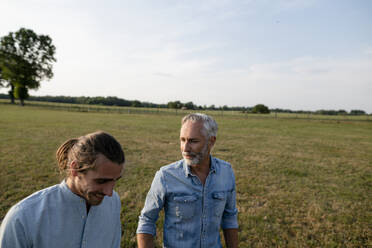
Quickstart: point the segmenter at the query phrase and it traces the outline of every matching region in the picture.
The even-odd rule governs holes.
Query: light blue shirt
[[[211,166],[210,171],[204,186],[196,175],[192,174],[189,167],[181,160],[172,164],[162,167],[156,174],[154,178],[150,189],[147,195],[145,205],[139,218],[137,233],[156,234],[156,223],[160,210],[164,208],[165,215],[163,235],[163,245],[167,248],[199,248],[211,248],[222,247],[219,234],[220,227],[223,229],[238,228],[236,202],[235,179],[233,171],[229,163],[211,156]]]
[[[96,206],[91,206],[88,215],[86,208],[85,200],[71,192],[64,181],[61,184],[55,185],[37,192],[31,195],[18,203],[11,208],[5,217],[0,228],[0,248],[24,248],[28,247],[45,248],[81,248],[85,247],[94,248],[113,247],[120,248],[121,232],[120,212],[121,204],[118,194],[114,192],[112,197],[105,197],[101,204]]]

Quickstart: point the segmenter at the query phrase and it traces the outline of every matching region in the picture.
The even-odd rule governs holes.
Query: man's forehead
[[[203,128],[203,121],[199,120],[200,121],[195,121],[190,120],[186,121],[186,122],[182,124],[181,129],[182,130],[184,128],[201,129]]]
[[[196,122],[188,121],[182,125],[180,132],[180,136],[186,135],[191,135],[198,136],[203,135],[202,131],[203,127],[203,122],[199,121]]]
[[[116,177],[119,175],[120,177],[123,173],[124,169],[124,163],[120,164],[119,164],[108,159],[104,156],[103,155],[103,160],[101,156],[101,160],[97,163],[98,158],[97,158],[95,167],[93,170],[97,176],[106,177]]]

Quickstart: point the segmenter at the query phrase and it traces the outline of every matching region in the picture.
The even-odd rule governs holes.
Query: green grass
[[[276,118],[248,118],[243,115],[223,115],[213,112],[220,128],[213,154],[231,163],[236,175],[240,247],[372,247],[372,123],[363,121],[317,120]],[[181,114],[135,114],[108,112],[81,112],[47,108],[42,106],[31,106],[21,107],[0,103],[0,221],[13,204],[35,191],[60,182],[61,177],[58,172],[54,154],[59,145],[67,139],[98,130],[104,130],[116,137],[123,146],[127,161],[123,178],[118,183],[116,188],[122,199],[122,220],[123,228],[122,247],[136,247],[135,238],[138,217],[155,172],[163,165],[170,163],[181,158],[178,141]],[[158,229],[157,246],[160,247],[162,230],[159,222]]]

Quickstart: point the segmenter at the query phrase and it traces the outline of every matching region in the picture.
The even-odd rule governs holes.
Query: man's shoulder
[[[37,210],[39,205],[41,205],[48,198],[54,195],[55,192],[59,190],[59,185],[54,185],[35,192],[20,201],[13,206],[11,208],[7,214],[8,215],[15,217],[21,218],[22,217],[24,212],[26,211],[26,212],[30,209]]]
[[[230,176],[234,177],[234,172],[232,167],[230,163],[221,159],[214,157],[210,158],[214,161],[211,162],[213,163],[216,170],[217,174],[222,176],[230,175]]]
[[[43,200],[52,196],[60,189],[58,184],[40,190],[33,193],[22,200],[15,205],[19,208],[23,208],[28,207],[33,205],[38,204]]]
[[[211,158],[213,161],[214,165],[219,167],[227,169],[231,169],[232,168],[230,163],[226,161],[212,156]]]
[[[183,160],[178,160],[180,161],[176,161],[167,165],[163,166],[158,170],[162,172],[167,172],[174,171],[183,170]]]

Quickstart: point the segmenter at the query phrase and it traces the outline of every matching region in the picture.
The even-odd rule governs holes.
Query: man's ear
[[[212,149],[216,141],[216,137],[215,136],[211,136],[213,137],[210,137],[209,141],[209,145],[210,149]]]
[[[78,174],[78,166],[75,160],[74,160],[70,163],[70,167],[71,175],[73,176],[77,176]]]

